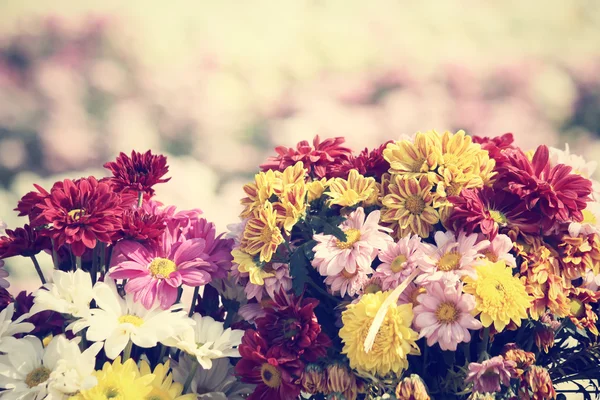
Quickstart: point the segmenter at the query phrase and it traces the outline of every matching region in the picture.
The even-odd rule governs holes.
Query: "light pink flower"
[[[463,276],[467,275],[474,276],[474,266],[479,258],[484,257],[480,252],[491,244],[488,240],[484,240],[477,242],[478,237],[475,233],[468,235],[461,231],[456,238],[455,233],[438,231],[434,236],[436,246],[428,245],[425,246],[425,255],[421,268],[423,272],[416,280],[417,283],[426,284],[440,280],[450,283],[458,281]]]
[[[390,230],[379,225],[380,211],[373,211],[365,218],[364,208],[360,207],[353,211],[340,226],[347,236],[346,241],[342,242],[333,235],[321,234],[316,234],[312,237],[318,242],[314,249],[315,255],[312,265],[318,270],[321,275],[330,277],[339,275],[344,271],[349,275],[353,275],[357,270],[361,269],[363,273],[371,272],[371,264],[377,254],[377,250],[385,248],[393,239],[386,233]]]
[[[426,290],[424,286],[418,285],[413,282],[411,282],[404,291],[403,291],[398,300],[398,304],[412,304],[413,308],[420,304],[417,298],[422,294],[426,293]]]
[[[387,248],[380,250],[378,257],[382,262],[377,268],[373,277],[378,277],[381,281],[383,290],[388,290],[396,288],[402,282],[416,269],[424,255],[424,248],[422,244],[421,239],[417,234],[413,236],[406,236],[402,238],[396,243],[390,242]]]
[[[246,303],[248,304],[241,305],[238,311],[239,316],[243,318],[246,321],[250,323],[254,323],[254,320],[258,318],[266,316],[264,309],[260,303]]]
[[[471,336],[469,330],[479,330],[483,325],[470,314],[475,307],[475,299],[473,295],[462,293],[462,283],[459,282],[455,285],[444,285],[440,282],[434,282],[427,288],[427,292],[418,296],[417,300],[420,304],[414,307],[414,325],[420,332],[420,338],[426,337],[428,347],[438,343],[442,350],[456,351],[458,343],[471,341]]]
[[[366,270],[361,267],[357,267],[353,273],[349,273],[346,269],[336,275],[327,276],[324,281],[328,285],[330,286],[330,290],[333,294],[339,292],[340,297],[344,297],[347,293],[350,296],[354,296],[360,293],[365,285],[369,280],[369,276],[373,271],[370,266]]]
[[[493,262],[504,261],[507,265],[513,268],[517,267],[516,266],[516,261],[515,256],[509,253],[513,248],[513,242],[508,236],[503,234],[498,234],[491,242],[486,248],[480,250],[480,252],[484,257]]]
[[[466,383],[473,383],[473,391],[483,393],[488,392],[493,393],[501,391],[501,385],[508,387],[510,384],[510,379],[516,377],[516,363],[511,360],[506,360],[501,356],[496,356],[481,363],[470,363],[468,366],[469,371],[465,380]]]
[[[166,309],[173,305],[176,301],[178,289],[182,284],[193,287],[208,284],[211,280],[211,272],[215,271],[214,266],[206,260],[210,258],[207,253],[206,240],[199,238],[181,241],[173,241],[173,234],[168,227],[160,246],[146,247],[138,242],[130,241],[121,241],[115,247],[111,264],[110,276],[114,279],[128,279],[125,289],[127,293],[134,292],[134,301],[139,301],[149,310],[157,297],[160,302],[161,308]]]
[[[279,263],[273,263],[272,265],[274,276],[264,278],[264,285],[256,285],[249,282],[246,285],[244,290],[248,299],[256,298],[256,300],[260,302],[265,294],[273,300],[275,293],[280,291],[282,289],[286,292],[292,288],[292,281],[287,264]],[[246,277],[249,273],[245,273]]]

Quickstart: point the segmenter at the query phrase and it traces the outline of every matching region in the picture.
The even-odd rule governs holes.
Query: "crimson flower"
[[[112,172],[113,176],[110,180],[116,191],[127,191],[142,192],[149,195],[153,195],[154,191],[153,186],[159,183],[169,182],[170,178],[162,178],[169,170],[166,157],[162,155],[153,155],[149,149],[146,153],[141,153],[134,151],[131,152],[131,157],[121,152],[116,161],[104,163],[104,167],[108,169]]]
[[[327,335],[321,332],[321,327],[314,312],[319,302],[315,299],[297,297],[293,295],[288,295],[282,290],[274,296],[271,307],[265,307],[265,317],[256,318],[255,322],[258,330],[271,346],[279,347],[286,353],[303,359],[309,362],[315,362],[318,358],[326,355],[327,348],[331,343]]]
[[[583,221],[582,210],[586,208],[592,189],[592,182],[588,179],[573,173],[570,166],[561,164],[551,167],[549,161],[549,152],[547,146],[543,145],[538,147],[531,162],[522,151],[511,151],[508,155],[510,161],[505,164],[497,167],[498,176],[495,186],[509,191],[518,196],[526,205],[528,209],[537,211],[542,216],[542,225],[545,230],[549,229],[556,222]]]
[[[0,259],[18,256],[31,257],[46,249],[51,249],[51,242],[49,238],[41,235],[39,232],[27,224],[22,228],[17,228],[14,230],[6,229],[6,236],[0,237]]]
[[[298,398],[301,390],[300,386],[296,383],[300,377],[304,366],[302,362],[294,357],[282,354],[280,347],[271,347],[263,337],[254,330],[250,329],[245,331],[241,344],[238,348],[241,358],[236,365],[235,369],[242,382],[250,383],[256,385],[254,392],[247,398],[251,400],[294,400]]]
[[[57,248],[65,244],[69,244],[74,255],[82,256],[86,248],[93,249],[98,241],[110,243],[112,237],[121,227],[121,223],[118,217],[122,212],[121,207],[120,197],[112,191],[107,183],[99,182],[93,177],[74,180],[64,180],[62,185],[55,185],[50,194],[39,207],[41,211],[40,217],[45,223],[51,225],[50,229],[43,232],[53,239]]]
[[[127,239],[142,242],[156,242],[165,230],[166,226],[166,219],[163,215],[146,213],[143,209],[130,209],[123,212],[121,222],[122,226],[120,231],[116,234],[119,239]]]
[[[352,169],[356,169],[361,175],[368,177],[374,177],[379,181],[384,173],[388,171],[390,167],[389,163],[383,158],[383,152],[390,141],[389,141],[370,151],[366,148],[356,157],[352,156],[346,160],[340,160],[340,162],[331,166],[333,176],[346,179],[349,173]]]
[[[205,247],[204,251],[207,256],[204,260],[210,264],[211,268],[211,273],[213,278],[226,278],[229,271],[231,270],[233,258],[231,254],[235,240],[224,238],[224,234],[217,235],[215,225],[204,218],[193,218],[188,227],[183,229],[183,237],[188,240],[200,238],[205,241]]]
[[[448,198],[454,206],[449,222],[455,231],[463,230],[467,233],[479,232],[488,236],[490,240],[494,239],[500,230],[506,230],[510,231],[515,229],[519,232],[535,234],[539,232],[539,215],[529,210],[517,195],[498,189],[486,187],[482,189],[463,189],[459,195]]]
[[[308,141],[302,141],[297,144],[295,149],[279,146],[274,149],[279,154],[274,157],[269,157],[265,163],[260,166],[262,171],[273,170],[277,170],[282,171],[302,160],[305,168],[309,169],[309,173],[316,178],[330,177],[333,165],[342,161],[349,160],[352,155],[352,151],[348,148],[341,146],[345,141],[344,137],[329,138],[321,142],[318,134],[313,140],[313,145],[311,146]]]
[[[14,211],[18,211],[18,216],[28,216],[31,224],[34,226],[39,226],[36,223],[41,212],[39,205],[44,203],[44,199],[48,197],[50,193],[40,186],[36,184],[33,184],[37,191],[32,191],[24,195],[19,201]],[[55,185],[63,183],[61,182],[57,182]]]
[[[479,143],[482,149],[488,151],[490,157],[496,161],[496,167],[498,167],[509,161],[509,156],[507,155],[518,149],[514,145],[514,138],[512,133],[507,133],[500,136],[492,137],[494,138],[474,136],[472,138],[474,143]]]

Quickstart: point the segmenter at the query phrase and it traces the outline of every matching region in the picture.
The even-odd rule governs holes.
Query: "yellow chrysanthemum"
[[[281,195],[278,202],[273,204],[273,208],[277,215],[276,220],[278,226],[281,227],[289,234],[296,223],[305,215],[306,207],[305,198],[306,200],[306,186],[303,181],[294,185],[290,185]]]
[[[426,176],[415,178],[404,177],[400,175],[394,175],[387,189],[388,194],[383,198],[382,221],[388,223],[398,222],[398,233],[401,237],[410,234],[416,234],[424,238],[428,237],[433,225],[439,221],[439,213],[433,208],[437,195],[432,192],[433,185]]]
[[[247,196],[241,200],[241,204],[245,207],[240,215],[244,218],[251,216],[255,210],[261,207],[277,192],[281,192],[282,188],[282,184],[281,173],[271,170],[270,170],[256,174],[254,183],[246,184],[243,189]]]
[[[358,303],[349,305],[342,315],[343,327],[339,330],[339,335],[344,344],[342,353],[347,355],[352,368],[383,376],[391,372],[398,374],[408,368],[407,356],[420,354],[419,348],[416,343],[418,335],[411,327],[413,317],[412,306],[408,304],[398,305],[394,303],[389,307],[383,323],[376,336],[372,349],[367,353],[364,348],[364,343],[371,325],[377,312],[390,292],[379,292],[363,295]]]
[[[476,267],[477,278],[466,276],[464,279],[465,283],[464,292],[474,295],[476,300],[475,310],[480,314],[480,319],[484,327],[488,327],[493,324],[495,329],[500,333],[512,320],[517,326],[521,326],[521,320],[527,318],[527,310],[531,305],[531,298],[527,293],[525,287],[518,277],[512,275],[512,269],[502,261],[496,262],[484,261]]]
[[[320,180],[315,180],[311,182],[307,183],[307,191],[308,193],[307,200],[309,203],[320,198],[323,194],[329,185],[329,181],[327,178],[323,178]]]
[[[195,394],[182,395],[183,387],[181,383],[174,382],[172,376],[169,372],[170,366],[168,361],[164,364],[158,364],[152,372],[150,367],[146,361],[142,361],[140,367],[140,374],[142,377],[149,376],[153,376],[153,379],[151,383],[151,392],[140,400],[195,400],[198,396]]]
[[[277,248],[284,240],[281,232],[277,224],[277,216],[270,202],[266,202],[262,208],[255,210],[251,218],[248,220],[244,230],[240,246],[241,250],[252,255],[259,254],[259,258],[261,262],[269,262]]]
[[[329,204],[334,204],[351,207],[369,199],[376,189],[375,179],[371,177],[363,177],[358,171],[353,169],[349,174],[348,179],[339,178],[335,178],[330,181],[328,194],[330,198]]]
[[[237,249],[232,250],[233,262],[238,265],[238,270],[243,273],[248,273],[250,282],[257,285],[264,285],[264,279],[266,278],[275,276],[272,272],[268,272],[262,267],[254,261],[254,257],[244,252]]]
[[[307,172],[302,162],[298,162],[292,166],[287,167],[283,172],[277,173],[280,178],[281,182],[281,187],[276,189],[276,194],[280,196],[290,189],[299,186],[305,187],[305,179]]]
[[[105,400],[109,399],[118,400],[146,399],[152,390],[152,381],[156,378],[152,374],[141,376],[137,366],[133,359],[128,359],[125,363],[121,363],[120,356],[111,363],[106,362],[101,370],[94,373],[98,381],[97,385],[90,389],[82,391],[78,395],[71,397],[71,400]]]
[[[397,142],[388,144],[383,152],[384,159],[389,162],[390,166],[389,172],[393,174],[401,174],[410,177],[419,177],[425,174],[429,174],[431,179],[435,179],[435,171],[441,161],[441,143],[439,135],[434,131],[429,131],[424,133],[419,132],[415,134],[414,140],[404,140]]]

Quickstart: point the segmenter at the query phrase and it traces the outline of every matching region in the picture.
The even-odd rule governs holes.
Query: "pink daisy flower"
[[[204,218],[193,218],[190,222],[181,237],[186,240],[197,239],[204,239],[205,243],[205,247],[204,251],[208,257],[203,260],[210,264],[210,270],[212,278],[225,278],[232,266],[233,257],[231,253],[233,248],[234,240],[225,238],[223,234],[217,235],[215,225]]]
[[[270,299],[274,299],[275,293],[279,293],[282,288],[285,293],[292,288],[292,281],[287,264],[279,263],[273,263],[271,266],[275,275],[270,277],[264,278],[264,285],[256,285],[249,282],[246,285],[244,290],[248,299],[256,298],[256,300],[260,302],[266,294]],[[245,273],[246,277],[249,273]]]
[[[314,249],[315,255],[312,265],[318,270],[321,275],[330,277],[340,275],[344,270],[348,276],[353,276],[360,269],[363,274],[372,272],[371,265],[377,254],[378,250],[386,248],[393,239],[386,232],[392,231],[379,225],[380,211],[373,211],[365,218],[364,208],[359,207],[348,216],[347,220],[339,226],[346,233],[346,241],[341,241],[332,235],[322,234],[316,234],[312,237],[318,242]]]
[[[424,286],[418,285],[413,282],[411,282],[404,291],[403,291],[398,300],[398,304],[412,304],[413,308],[420,304],[418,300],[419,296],[427,292]]]
[[[339,293],[340,297],[344,297],[347,293],[350,296],[355,296],[363,291],[363,287],[370,281],[369,276],[373,271],[370,266],[366,268],[357,267],[353,273],[349,273],[345,268],[339,274],[327,276],[324,281],[329,286],[332,293]]]
[[[382,262],[375,271],[374,276],[381,280],[383,290],[394,289],[410,275],[417,267],[424,254],[424,248],[422,244],[421,239],[417,234],[412,236],[406,236],[402,238],[396,243],[390,242],[387,248],[379,251],[378,257]]]
[[[462,293],[462,282],[455,285],[445,285],[440,282],[434,282],[427,288],[427,292],[418,296],[419,305],[414,308],[415,317],[414,322],[415,327],[420,331],[420,338],[426,337],[428,347],[438,343],[442,350],[456,351],[458,343],[471,341],[471,337],[469,330],[481,330],[482,324],[470,314],[475,307],[475,299],[473,295]]]
[[[146,247],[138,242],[130,241],[121,241],[115,247],[110,274],[113,279],[129,279],[124,289],[128,293],[134,293],[134,301],[139,301],[149,310],[157,297],[163,309],[167,309],[176,302],[178,289],[182,284],[193,287],[205,285],[211,281],[211,263],[206,261],[209,257],[207,253],[206,240],[199,238],[182,241],[173,241],[173,232],[166,232],[160,246],[152,246]]]
[[[483,393],[493,393],[501,391],[501,386],[510,387],[510,379],[517,376],[515,368],[517,364],[511,360],[506,360],[501,356],[496,356],[481,363],[472,362],[468,366],[469,371],[465,380],[466,383],[473,383],[473,391]]]
[[[513,243],[509,236],[503,234],[499,234],[492,240],[488,246],[480,251],[481,254],[490,261],[495,262],[502,260],[509,266],[515,269],[516,265],[516,261],[515,256],[509,253],[513,248]]]
[[[425,255],[421,268],[423,274],[416,278],[416,283],[427,284],[434,281],[442,280],[446,282],[457,282],[462,276],[474,274],[474,266],[479,258],[484,257],[480,252],[491,244],[488,240],[484,240],[477,242],[478,238],[478,234],[472,234],[468,235],[461,231],[456,238],[455,233],[438,231],[434,236],[436,246],[429,245],[425,245]]]

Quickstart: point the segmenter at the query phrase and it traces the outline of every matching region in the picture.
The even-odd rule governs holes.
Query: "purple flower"
[[[485,392],[501,392],[501,385],[508,387],[510,384],[510,379],[516,377],[516,363],[511,360],[506,360],[501,356],[496,356],[481,363],[470,363],[468,367],[469,371],[465,380],[466,383],[473,383],[473,391],[484,393]]]

